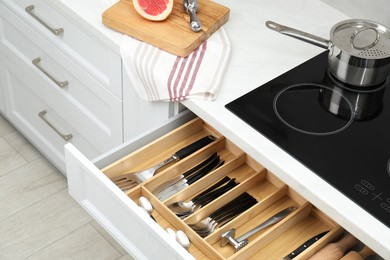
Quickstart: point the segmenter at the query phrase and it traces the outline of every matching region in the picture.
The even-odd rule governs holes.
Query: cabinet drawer
[[[17,13],[27,24],[35,29],[57,47],[71,57],[81,67],[96,78],[102,84],[109,89],[118,97],[122,98],[121,83],[121,63],[120,56],[115,53],[101,42],[84,28],[61,13],[51,6],[50,1],[38,0],[19,0],[15,1],[6,1],[2,2]],[[30,29],[24,28],[23,34],[29,37],[33,37]],[[57,35],[53,34],[49,28],[59,29],[63,30]]]
[[[147,133],[96,159],[93,164],[70,144],[65,146],[68,175],[69,193],[89,212],[132,254],[137,258],[160,259],[189,259],[193,258],[226,259],[281,259],[311,237],[323,231],[329,232],[295,259],[305,259],[320,250],[323,246],[339,237],[344,231],[340,226],[290,188],[261,165],[255,161],[199,118],[188,120],[190,113],[184,113],[163,126]],[[126,191],[119,189],[111,179],[130,171],[138,171],[149,167],[167,158],[179,149],[206,135],[216,136],[216,140],[185,158],[163,169],[152,177]],[[223,225],[217,225],[213,232],[203,237],[190,225],[205,218],[242,193],[247,193],[256,199],[256,203]],[[182,200],[187,201],[226,176],[238,183],[235,187],[184,218],[177,216],[170,207],[172,203]],[[214,153],[219,155],[224,164],[186,187],[162,199],[156,191],[167,181],[180,179],[181,175],[200,163]],[[283,209],[288,207],[296,207],[294,211],[280,221],[250,236],[248,245],[236,252],[231,245],[221,246],[221,235],[234,227],[239,237]],[[185,231],[191,242],[188,253],[164,231],[168,228]],[[137,205],[141,196],[149,199],[154,209],[152,214],[156,222],[147,216]]]
[[[8,104],[6,110],[6,114],[9,120],[35,145],[52,161],[55,166],[63,172],[65,172],[65,159],[63,146],[68,142],[64,139],[70,138],[69,141],[79,148],[90,158],[97,156],[100,152],[85,138],[79,133],[78,129],[71,126],[64,120],[60,114],[36,94],[28,85],[31,82],[25,82],[19,74],[20,68],[14,66],[11,62],[7,62],[7,69],[2,71],[2,82],[6,83],[5,94],[5,100]],[[7,60],[3,58],[3,62]]]
[[[67,57],[60,52],[44,39],[40,39],[38,34],[36,41],[32,41],[22,33],[24,25],[14,14],[9,14],[7,19],[0,18],[1,29],[2,33],[0,44],[5,55],[27,71],[27,73],[19,73],[19,77],[25,80],[26,87],[29,87],[39,97],[60,115],[92,144],[100,151],[104,152],[121,143],[123,138],[122,133],[122,102],[116,97],[81,69]],[[68,85],[61,88],[50,77],[52,76],[62,82],[68,82]],[[35,35],[32,31],[30,35]],[[41,43],[39,46],[35,43]]]

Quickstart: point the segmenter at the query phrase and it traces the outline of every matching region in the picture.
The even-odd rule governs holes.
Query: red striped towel
[[[230,42],[224,28],[221,28],[206,41],[195,50],[186,58],[176,56],[148,44],[125,35],[121,44],[121,54],[123,65],[131,80],[132,85],[142,99],[149,101],[177,101],[184,100],[188,98],[197,98],[209,100],[214,100],[220,88],[230,55]]]

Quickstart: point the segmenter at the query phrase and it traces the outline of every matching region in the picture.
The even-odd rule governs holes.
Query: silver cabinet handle
[[[41,119],[50,127],[59,135],[67,142],[69,142],[73,137],[73,135],[71,134],[63,134],[55,127],[45,118],[45,116],[47,112],[48,111],[44,110],[38,113],[38,114]]]
[[[41,67],[40,65],[41,57],[40,59],[39,57],[33,60],[32,61],[33,65],[39,69],[42,72],[57,85],[61,88],[64,88],[69,85],[69,82],[67,81],[59,81],[57,80]]]
[[[64,29],[62,28],[58,28],[58,29],[50,27],[49,25],[36,15],[35,16],[34,9],[34,5],[30,5],[25,8],[25,11],[29,14],[36,20],[40,23],[51,32],[55,35],[57,36],[62,34],[64,31]]]

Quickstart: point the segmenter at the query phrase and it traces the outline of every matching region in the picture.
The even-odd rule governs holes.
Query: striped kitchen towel
[[[179,101],[191,98],[196,98],[210,100],[214,100],[218,94],[231,52],[230,42],[224,28],[221,28],[195,50],[186,58],[176,56],[146,43],[125,35],[120,48],[123,65],[131,81],[132,87],[134,87],[141,98],[147,101]]]

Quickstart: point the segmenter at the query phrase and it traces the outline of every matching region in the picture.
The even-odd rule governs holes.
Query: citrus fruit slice
[[[149,20],[156,21],[160,21],[166,19],[172,11],[173,4],[173,0],[133,0],[133,5],[136,11],[143,17]]]

